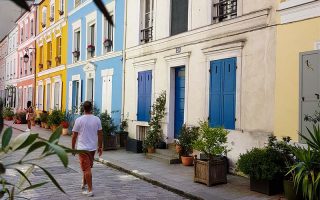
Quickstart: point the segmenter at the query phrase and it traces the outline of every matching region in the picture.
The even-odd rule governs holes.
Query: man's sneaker
[[[89,197],[93,197],[94,195],[92,191],[90,192],[86,190],[87,191],[83,191],[82,194],[87,195]]]

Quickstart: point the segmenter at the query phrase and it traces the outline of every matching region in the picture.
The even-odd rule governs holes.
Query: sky
[[[20,8],[10,0],[0,0],[0,40],[2,40],[5,35],[8,34],[11,29],[15,26],[15,22],[18,18],[24,11],[24,10]]]

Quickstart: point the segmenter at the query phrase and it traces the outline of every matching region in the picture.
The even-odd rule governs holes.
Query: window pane
[[[171,14],[171,35],[175,35],[180,33],[185,32],[188,30],[188,0],[172,0]]]

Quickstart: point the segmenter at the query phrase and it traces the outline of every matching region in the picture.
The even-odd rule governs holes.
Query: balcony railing
[[[141,42],[143,43],[147,43],[151,41],[152,41],[153,35],[153,27],[149,27],[149,28],[142,29],[141,32]]]
[[[214,14],[213,18],[213,22],[215,23],[231,19],[237,17],[237,0],[221,0],[217,3],[213,4]]]

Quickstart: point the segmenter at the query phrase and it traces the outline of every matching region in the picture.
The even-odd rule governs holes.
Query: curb
[[[166,190],[177,194],[183,197],[194,200],[204,200],[203,198],[199,197],[176,188],[165,184],[158,181],[139,174],[115,164],[101,158],[95,158],[95,161],[117,170],[133,176],[152,184],[162,188]],[[11,126],[7,124],[4,124],[4,125],[20,131],[25,131],[16,127]],[[41,139],[45,139],[45,138],[38,136]],[[60,145],[63,146],[65,145]]]
[[[96,158],[95,161],[96,161],[103,164],[107,166],[131,175],[157,186],[158,186],[166,190],[170,191],[179,195],[186,198],[194,200],[205,200],[202,198],[186,192],[184,191],[171,186],[169,186],[156,180],[152,179],[134,172],[130,170],[124,168],[120,166],[103,159],[99,158]]]

